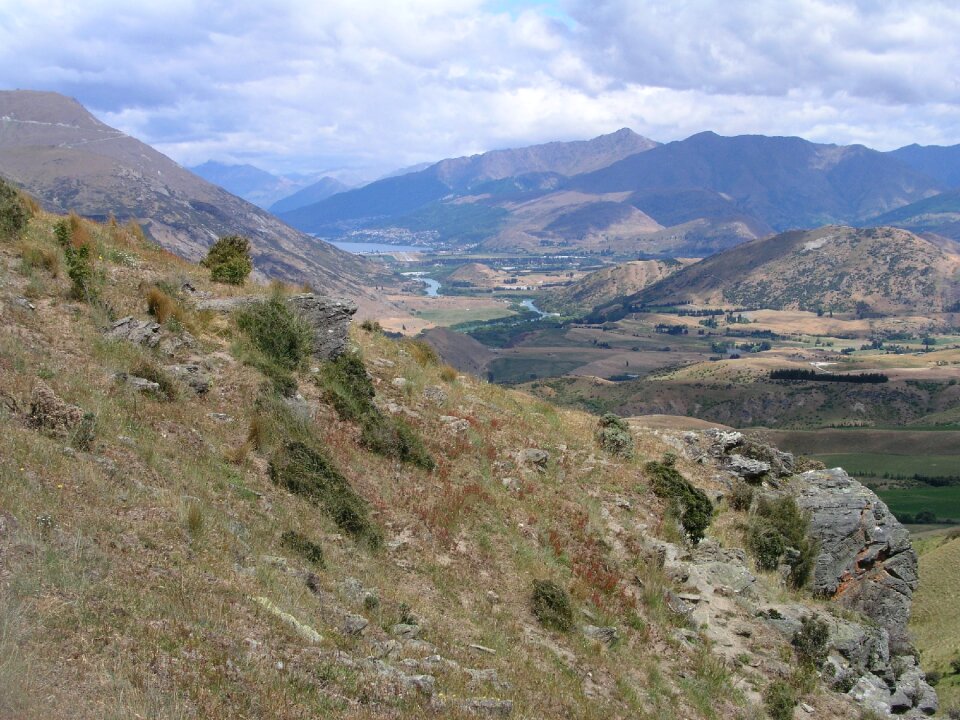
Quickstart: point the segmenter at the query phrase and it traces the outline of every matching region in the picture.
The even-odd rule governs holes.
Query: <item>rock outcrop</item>
[[[288,301],[295,311],[309,323],[314,331],[313,356],[318,360],[330,360],[342,354],[346,346],[350,320],[357,311],[357,306],[351,301],[310,293],[291,296]]]
[[[910,614],[911,597],[918,584],[917,556],[911,545],[908,532],[873,492],[838,469],[810,471],[795,477],[793,484],[799,506],[811,513],[810,533],[820,544],[813,577],[813,592],[828,596],[876,621],[889,632],[891,648],[894,653],[908,653],[911,648],[906,628]]]

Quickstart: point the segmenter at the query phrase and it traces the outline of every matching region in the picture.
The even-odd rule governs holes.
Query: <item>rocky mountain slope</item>
[[[252,240],[255,266],[261,273],[353,296],[366,304],[376,304],[376,297],[362,288],[390,281],[382,267],[342,251],[291,228],[264,211],[197,177],[150,147],[98,121],[76,101],[57,94],[27,91],[0,91],[0,174],[28,190],[49,210],[64,212],[73,210],[86,217],[104,220],[112,214],[120,221],[136,220],[158,244],[184,257],[197,261],[218,236],[239,233]]]
[[[891,228],[858,229],[840,226],[828,226],[812,231],[795,231],[747,243],[694,264],[636,294],[601,308],[606,313],[642,304],[663,305],[686,303],[731,307],[821,310],[864,314],[913,315],[940,313],[955,307],[960,298],[960,256],[908,231]]]
[[[371,326],[344,330],[351,306],[286,288],[233,290],[210,283],[206,272],[113,225],[74,223],[63,245],[54,232],[55,218],[40,214],[21,233],[0,240],[0,498],[0,717],[118,717],[583,718],[792,717],[849,718],[870,709],[915,718],[936,710],[936,697],[904,647],[903,627],[915,581],[916,558],[906,534],[878,498],[840,471],[811,470],[805,461],[729,431],[653,432],[550,405],[443,367],[423,343],[391,340]]]
[[[572,315],[585,314],[597,306],[605,305],[616,299],[636,294],[652,284],[661,281],[695,260],[648,260],[634,261],[595,271],[564,287],[549,291],[539,301],[543,309]]]
[[[306,175],[278,176],[249,164],[234,164],[208,161],[200,165],[186,168],[191,172],[241,198],[273,213],[278,210],[291,209],[320,200],[347,189],[348,186],[331,177],[316,178]]]

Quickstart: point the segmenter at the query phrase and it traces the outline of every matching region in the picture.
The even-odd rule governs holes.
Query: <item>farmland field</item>
[[[955,520],[960,520],[960,486],[932,487],[921,486],[913,488],[877,490],[877,493],[895,514],[907,513],[912,515],[924,511],[931,511],[939,518],[949,518]]]

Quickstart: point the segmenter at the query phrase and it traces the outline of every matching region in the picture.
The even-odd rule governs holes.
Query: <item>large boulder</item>
[[[798,505],[811,513],[810,534],[820,543],[813,579],[814,592],[828,596],[874,620],[889,632],[891,654],[907,654],[911,648],[906,628],[909,620],[912,595],[918,584],[917,556],[910,542],[909,533],[871,490],[851,478],[840,468],[829,470],[814,470],[796,476],[794,483]]]
[[[353,315],[357,312],[357,307],[353,302],[310,293],[305,293],[292,296],[287,300],[291,305],[314,329],[314,339],[313,356],[318,360],[330,360],[342,354],[346,347],[349,324]]]

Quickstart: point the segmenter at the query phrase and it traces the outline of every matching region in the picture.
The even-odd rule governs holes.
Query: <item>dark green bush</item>
[[[369,518],[367,504],[353,489],[347,480],[320,451],[303,442],[295,441],[285,444],[274,452],[269,465],[269,474],[273,481],[293,493],[304,497],[322,507],[332,518],[339,528],[356,539],[364,541],[375,548],[381,541],[380,532]]]
[[[536,618],[546,627],[564,632],[570,630],[573,625],[573,610],[569,595],[566,590],[553,581],[547,580],[534,580],[531,602],[532,611]]]
[[[652,481],[653,490],[656,495],[669,501],[673,506],[687,535],[694,544],[703,539],[705,531],[712,519],[713,505],[705,493],[691,484],[674,466],[674,458],[666,456],[662,462],[652,461],[645,464],[645,471]]]
[[[97,296],[93,282],[93,267],[90,252],[90,247],[86,245],[76,246],[68,244],[64,250],[67,266],[67,273],[72,282],[71,294],[75,299],[91,301]]]
[[[323,365],[317,379],[328,401],[343,419],[355,422],[361,427],[361,439],[364,445],[374,452],[431,470],[435,464],[416,431],[401,419],[384,416],[373,402],[375,391],[362,360],[358,354],[346,353]]]
[[[764,705],[772,720],[792,720],[795,707],[799,701],[794,687],[779,679],[768,685],[763,695]]]
[[[30,216],[29,210],[25,205],[17,188],[0,178],[0,239],[17,239],[26,227]]]
[[[95,414],[91,412],[85,412],[79,424],[73,433],[70,442],[71,446],[78,450],[85,451],[91,450],[96,436],[97,424],[97,419]]]
[[[829,628],[823,620],[814,617],[806,616],[801,619],[801,628],[796,631],[791,641],[801,665],[813,668],[819,668],[826,661],[829,650]]]
[[[603,449],[612,454],[627,458],[633,457],[634,448],[634,440],[628,424],[620,417],[612,413],[606,413],[600,419],[597,434],[598,443]]]
[[[250,243],[248,239],[237,235],[231,235],[220,238],[212,245],[207,254],[200,264],[211,270],[211,277],[213,281],[237,285],[243,285],[252,270],[252,261],[250,255]]]
[[[296,531],[288,530],[281,535],[281,542],[282,546],[289,549],[307,560],[318,567],[325,567],[325,560],[322,547],[317,543],[311,540],[304,535]]]
[[[801,510],[792,496],[785,496],[777,499],[761,498],[757,506],[756,513],[751,519],[748,531],[748,546],[761,568],[774,569],[783,561],[790,566],[789,584],[798,589],[804,587],[812,575],[817,553],[817,545],[808,536],[810,516]]]
[[[65,249],[71,244],[71,235],[69,222],[64,218],[57,221],[54,225],[54,235],[58,244]]]
[[[311,327],[292,310],[281,296],[275,295],[268,299],[257,302],[237,313],[237,326],[245,333],[256,348],[271,360],[286,370],[295,370],[300,367],[313,349],[313,333]]]

